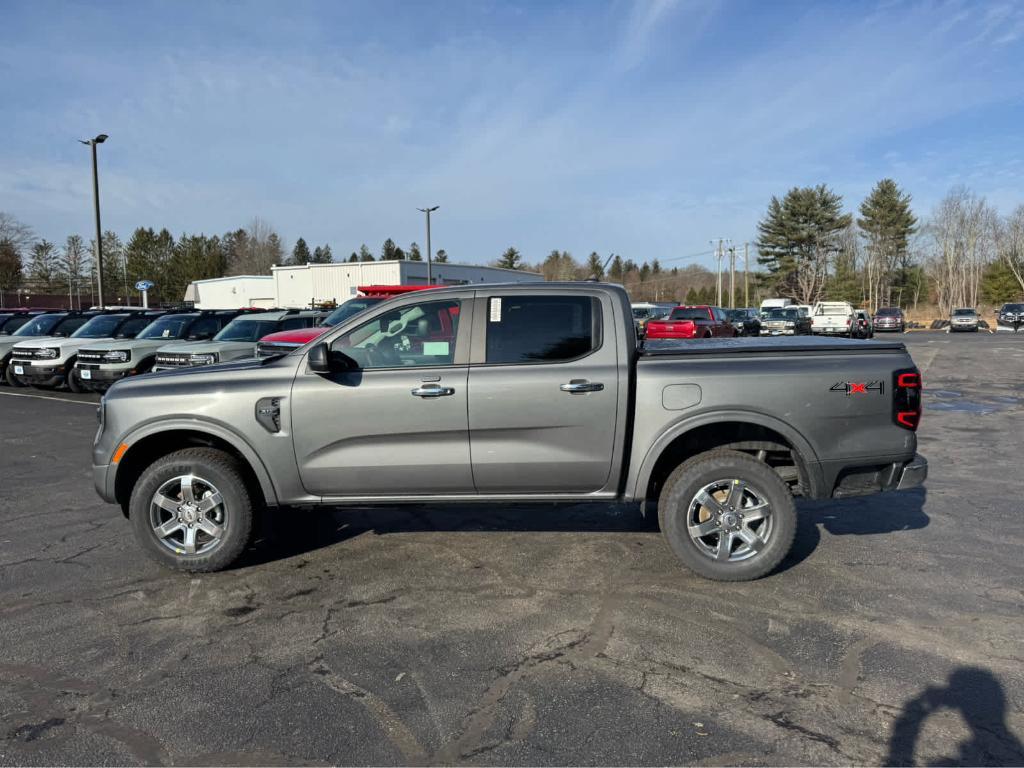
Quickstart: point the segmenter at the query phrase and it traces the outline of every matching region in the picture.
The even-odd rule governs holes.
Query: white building
[[[346,262],[292,266],[276,266],[272,268],[277,306],[285,308],[304,307],[329,301],[341,303],[356,295],[358,286],[375,285],[427,285],[427,262],[402,261]],[[544,280],[540,274],[493,267],[443,263],[431,265],[433,283],[441,285],[455,285],[475,283],[525,282]]]
[[[189,284],[184,299],[195,303],[196,309],[234,309],[246,307],[269,308],[275,306],[276,298],[273,276],[260,276],[242,275],[236,276],[198,280]]]

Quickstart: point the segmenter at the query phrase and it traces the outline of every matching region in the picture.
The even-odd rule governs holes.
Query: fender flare
[[[278,496],[269,472],[258,454],[242,435],[225,425],[208,419],[190,416],[163,419],[141,425],[119,439],[117,443],[127,443],[129,447],[125,455],[130,457],[133,446],[145,439],[161,433],[173,431],[186,431],[204,434],[217,438],[227,443],[239,453],[252,470],[259,484],[267,506],[278,506]]]
[[[823,482],[818,457],[811,444],[800,432],[781,420],[758,411],[741,409],[711,411],[691,416],[670,425],[655,439],[642,460],[631,489],[630,497],[641,501],[645,498],[650,479],[656,464],[668,446],[679,437],[695,429],[716,423],[729,422],[740,422],[768,428],[780,434],[792,445],[807,476],[809,497],[818,498]]]

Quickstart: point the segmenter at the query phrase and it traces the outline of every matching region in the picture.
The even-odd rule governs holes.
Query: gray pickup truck
[[[790,550],[796,528],[795,494],[818,499],[911,488],[924,482],[928,465],[916,452],[916,428],[921,413],[920,376],[902,344],[812,338],[738,339],[638,344],[627,294],[618,286],[593,283],[455,286],[402,296],[360,313],[290,354],[130,378],[114,384],[102,401],[93,453],[94,484],[103,499],[120,504],[143,548],[160,562],[185,571],[214,571],[231,565],[249,544],[259,511],[319,505],[481,502],[627,501],[657,507],[662,532],[681,561],[699,575],[716,580],[755,579],[773,570]]]

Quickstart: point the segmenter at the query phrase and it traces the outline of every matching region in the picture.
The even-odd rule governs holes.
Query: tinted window
[[[316,316],[308,316],[304,317],[289,317],[281,321],[280,326],[280,330],[285,331],[306,328],[314,326],[316,321]]]
[[[876,312],[877,316],[895,316],[900,314],[901,310],[897,308],[881,308]]]
[[[20,328],[28,323],[32,318],[26,315],[13,317],[3,324],[0,330],[0,335],[8,335],[12,334]]]
[[[1002,311],[1007,312],[1019,312],[1024,311],[1024,304],[1008,304],[1003,307]]]
[[[957,309],[953,311],[955,316],[973,316],[977,313],[972,309]]]
[[[71,334],[72,337],[81,338],[99,338],[112,337],[122,322],[126,319],[127,315],[100,315],[93,318],[80,327]]]
[[[149,324],[136,338],[142,339],[178,339],[182,337],[191,317],[186,315],[171,315],[157,320]]]
[[[222,328],[229,318],[225,317],[207,316],[195,320],[187,329],[187,338],[191,340],[204,339],[210,339]]]
[[[366,297],[349,300],[338,307],[323,321],[322,325],[328,327],[336,325],[349,318],[379,303],[383,299]]]
[[[524,297],[518,296],[490,297],[488,304],[486,345],[486,363],[501,363],[560,362],[582,357],[600,345],[595,329],[595,319],[599,320],[595,298],[576,296]]]
[[[148,325],[152,322],[152,317],[136,317],[128,320],[117,329],[116,338],[133,338]]]
[[[245,318],[236,318],[214,337],[214,341],[234,341],[255,342],[267,335],[278,330],[278,322],[274,320],[256,320]]]
[[[708,309],[703,308],[680,308],[672,311],[669,320],[709,320],[710,318]]]
[[[91,318],[88,316],[71,316],[58,323],[49,331],[52,335],[66,337],[71,335],[88,322]]]
[[[460,313],[460,302],[452,300],[426,302],[403,307],[376,317],[342,336],[331,344],[332,351],[343,353],[354,360],[362,369],[422,366],[451,365],[454,360]]]

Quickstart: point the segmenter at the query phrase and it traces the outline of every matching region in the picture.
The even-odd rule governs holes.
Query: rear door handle
[[[416,388],[411,390],[411,395],[423,398],[433,398],[445,396],[450,396],[455,393],[455,389],[451,387],[444,387],[438,384],[429,383],[431,384],[424,384]]]
[[[581,393],[601,391],[604,389],[603,383],[590,382],[583,379],[573,379],[568,383],[560,384],[560,390],[564,392],[575,393]]]

